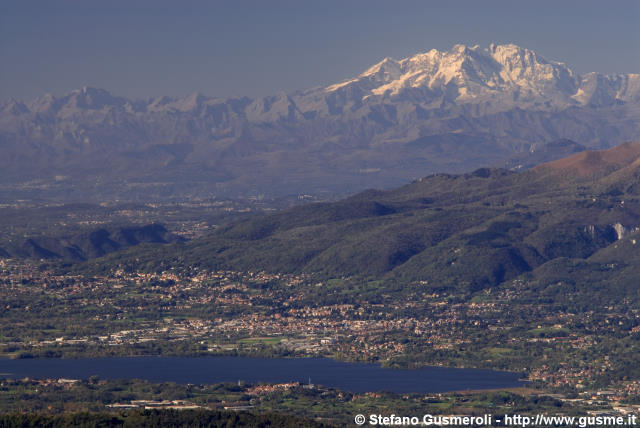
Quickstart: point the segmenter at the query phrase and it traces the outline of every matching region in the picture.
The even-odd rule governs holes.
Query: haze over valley
[[[533,51],[511,44],[485,47],[456,45],[448,51],[431,50],[398,61],[386,58],[353,78],[325,87],[259,98],[215,98],[196,93],[184,98],[159,97],[137,100],[113,95],[105,89],[83,87],[59,98],[47,94],[29,101],[5,100],[0,107],[1,194],[19,199],[36,198],[77,201],[111,199],[129,200],[174,199],[193,197],[276,197],[306,193],[330,199],[368,188],[389,188],[437,172],[460,173],[486,166],[504,166],[512,157],[541,149],[547,143],[566,138],[590,148],[605,148],[640,138],[640,74],[578,74],[562,63],[549,61]]]

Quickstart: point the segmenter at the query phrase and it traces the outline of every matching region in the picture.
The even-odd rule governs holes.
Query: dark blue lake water
[[[355,392],[376,391],[390,391],[398,393],[428,393],[461,390],[490,389],[522,386],[524,382],[518,381],[520,374],[485,370],[430,367],[417,370],[384,369],[375,364],[349,363],[322,358],[269,359],[236,357],[204,357],[200,358],[164,357],[132,357],[125,358],[49,359],[0,359],[0,378],[58,378],[85,379],[93,375],[106,379],[138,378],[154,382],[167,382],[203,384],[244,381],[251,383],[261,382],[272,383],[295,381],[307,383],[310,377],[312,383]]]

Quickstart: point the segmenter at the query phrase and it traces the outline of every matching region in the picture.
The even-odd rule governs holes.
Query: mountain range
[[[105,198],[133,199],[204,196],[274,196],[301,193],[341,195],[371,187],[388,188],[436,172],[458,173],[486,165],[498,165],[516,156],[536,150],[548,142],[567,138],[591,148],[605,148],[640,138],[640,74],[577,74],[563,63],[550,61],[532,51],[512,44],[485,47],[457,45],[447,52],[434,50],[397,61],[388,57],[357,76],[329,86],[259,98],[211,98],[197,93],[184,98],[159,97],[139,100],[116,96],[105,90],[85,87],[58,98],[48,94],[30,101],[6,100],[0,104],[0,193],[6,198],[100,199]]]
[[[513,283],[528,284],[527,290],[538,290],[531,296],[540,299],[550,292],[559,300],[587,295],[589,302],[601,304],[596,295],[605,300],[629,298],[639,301],[638,275],[640,265],[640,143],[627,143],[604,151],[586,151],[521,172],[485,167],[465,175],[434,174],[393,190],[368,190],[335,202],[306,204],[273,214],[232,221],[222,225],[209,235],[186,243],[133,248],[90,261],[83,267],[90,272],[101,273],[118,269],[190,269],[285,272],[319,275],[319,279],[354,278],[401,289],[416,287],[466,294],[499,287],[513,288]]]

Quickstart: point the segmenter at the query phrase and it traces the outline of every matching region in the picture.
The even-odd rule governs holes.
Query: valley
[[[239,206],[235,215],[225,203],[216,208],[172,205],[169,227],[181,240],[142,243],[83,259],[52,257],[2,258],[0,354],[13,358],[71,358],[131,356],[180,356],[327,357],[346,361],[375,362],[391,370],[435,366],[499,369],[522,373],[530,383],[527,390],[514,390],[510,400],[531,404],[534,396],[557,401],[564,412],[612,412],[640,405],[640,374],[635,363],[640,346],[639,282],[640,200],[638,182],[639,144],[630,143],[605,151],[580,153],[521,172],[488,168],[461,175],[434,174],[392,191],[366,191],[336,202],[280,202],[280,208],[264,201]],[[201,213],[210,212],[209,227],[196,234],[185,233],[194,225],[182,220]],[[436,399],[438,403],[457,402],[458,395],[450,393]],[[162,210],[138,216],[140,225],[145,218],[163,218]],[[273,399],[281,393],[275,385],[267,395]],[[22,388],[28,384],[11,382],[7,387]],[[77,218],[84,223],[93,207]],[[472,411],[481,412],[485,406],[476,402]],[[108,220],[99,227],[111,228]]]

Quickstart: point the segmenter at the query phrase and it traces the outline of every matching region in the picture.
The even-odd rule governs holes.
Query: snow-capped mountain
[[[116,96],[105,90],[85,87],[58,98],[48,94],[31,101],[8,100],[0,104],[0,181],[15,183],[36,179],[46,182],[56,176],[56,186],[65,184],[59,177],[90,178],[98,183],[139,180],[168,183],[189,183],[188,188],[216,194],[244,195],[249,193],[348,192],[362,188],[392,186],[433,172],[460,171],[491,164],[550,141],[567,138],[592,147],[606,147],[640,138],[640,75],[577,74],[563,63],[546,60],[535,52],[510,44],[485,47],[457,45],[447,52],[432,50],[399,60],[387,58],[357,76],[329,86],[260,98],[212,98],[197,93],[183,98],[157,97],[139,101]]]
[[[409,96],[422,99],[427,105],[443,101],[458,104],[492,103],[495,110],[505,110],[512,107],[546,109],[562,109],[574,106],[605,105],[621,102],[638,102],[640,98],[640,75],[632,74],[609,76],[592,73],[581,76],[575,73],[563,63],[548,61],[532,51],[512,44],[502,45],[491,44],[487,49],[457,45],[447,52],[434,50],[397,61],[390,58],[386,58],[356,77],[323,89],[327,93],[343,90],[362,91],[364,99],[396,99]]]

